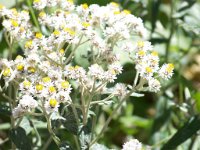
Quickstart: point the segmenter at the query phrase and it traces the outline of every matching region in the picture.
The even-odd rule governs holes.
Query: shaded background
[[[100,142],[106,145],[110,148],[120,148],[129,136],[131,138],[136,138],[146,145],[153,145],[155,149],[161,147],[165,144],[164,148],[170,150],[170,145],[174,145],[179,150],[195,150],[200,149],[200,137],[197,131],[200,129],[200,122],[199,118],[200,106],[200,25],[200,1],[196,0],[115,0],[125,9],[130,10],[132,14],[143,19],[145,26],[148,30],[149,35],[148,39],[155,46],[155,50],[159,52],[161,63],[170,62],[175,64],[175,70],[173,78],[171,80],[164,83],[161,92],[155,94],[149,93],[145,93],[145,97],[139,98],[131,98],[118,113],[110,124],[109,128]],[[6,139],[9,135],[9,118],[10,112],[5,103],[4,99],[0,96],[0,139]],[[118,82],[128,83],[131,84],[135,73],[133,64],[125,58],[123,58],[124,71],[122,75],[119,75]],[[24,0],[0,0],[0,4],[3,4],[8,7],[26,8]],[[7,57],[7,45],[4,38],[2,36],[2,26],[0,26],[0,57]],[[105,107],[103,109],[106,113],[99,113],[99,125],[97,129],[100,129],[106,118],[111,112],[113,108]],[[84,3],[93,4],[105,5],[112,1],[102,0],[78,0],[77,3],[80,4]],[[43,141],[47,140],[48,134],[43,123],[37,122],[36,124],[39,129]],[[27,127],[28,132],[30,137],[34,135],[29,122],[25,120],[24,123]],[[61,131],[57,133],[65,140],[69,140],[70,134]],[[10,145],[10,141],[8,141],[0,149],[8,149]],[[16,46],[16,50],[13,55],[16,55],[22,52],[21,48]],[[56,146],[52,143],[49,149],[51,149]],[[175,133],[177,135],[171,140],[169,140]],[[100,108],[99,112],[102,112]]]

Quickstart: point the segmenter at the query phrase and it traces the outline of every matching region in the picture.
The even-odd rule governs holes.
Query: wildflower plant
[[[167,80],[172,77],[174,66],[170,64],[159,65],[159,57],[150,42],[146,41],[147,32],[141,19],[134,16],[127,10],[122,10],[118,4],[113,2],[105,6],[83,4],[79,6],[75,5],[72,0],[34,0],[32,7],[29,2],[29,10],[24,10],[8,9],[0,5],[0,15],[3,20],[2,24],[4,28],[4,35],[9,46],[9,59],[1,59],[0,64],[1,73],[0,76],[4,82],[1,87],[4,96],[9,102],[12,111],[11,122],[13,130],[18,127],[23,117],[28,116],[40,119],[45,117],[47,124],[47,128],[51,136],[58,147],[63,147],[63,141],[57,135],[56,130],[60,128],[65,128],[75,134],[75,142],[67,146],[72,148],[76,142],[76,149],[93,149],[105,131],[110,121],[125,101],[131,96],[140,96],[143,91],[159,92],[161,85],[160,80]],[[132,76],[134,81],[132,85],[115,82],[118,76],[123,73],[123,68],[120,62],[120,53],[126,53],[135,66],[136,74]],[[99,133],[95,129],[95,124],[99,121],[94,119],[96,115],[94,109],[98,106],[111,105],[115,104],[114,108]],[[85,60],[86,58],[89,66],[83,66],[75,61],[75,56],[79,51],[82,45],[87,45]],[[12,53],[14,45],[18,44],[23,49],[23,55],[19,55],[13,59]],[[92,127],[86,132],[86,128],[92,121]],[[126,144],[123,149],[127,149],[132,144]],[[56,122],[57,128],[52,127]],[[138,148],[143,146],[137,143]],[[120,52],[115,50],[117,46]],[[35,22],[32,24],[30,18]],[[73,127],[69,126],[71,123]]]

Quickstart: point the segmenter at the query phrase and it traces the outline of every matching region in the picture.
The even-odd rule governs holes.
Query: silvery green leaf
[[[51,120],[56,120],[60,119],[61,120],[65,120],[65,118],[61,116],[56,112],[53,112],[51,115]]]
[[[186,86],[184,90],[185,92],[185,99],[188,100],[191,98],[191,95],[189,90]]]
[[[143,97],[145,95],[143,94],[133,92],[130,96],[139,97]]]

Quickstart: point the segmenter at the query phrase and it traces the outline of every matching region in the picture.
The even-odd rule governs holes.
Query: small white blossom
[[[131,140],[125,143],[124,144],[122,150],[142,150],[142,144],[136,139],[131,139]]]

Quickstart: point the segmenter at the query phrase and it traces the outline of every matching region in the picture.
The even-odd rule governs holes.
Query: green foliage
[[[31,144],[28,137],[27,137],[26,133],[24,129],[20,127],[19,127],[15,129],[11,129],[10,134],[10,138],[12,141],[16,146],[18,148],[22,150],[26,150],[31,149]]]

